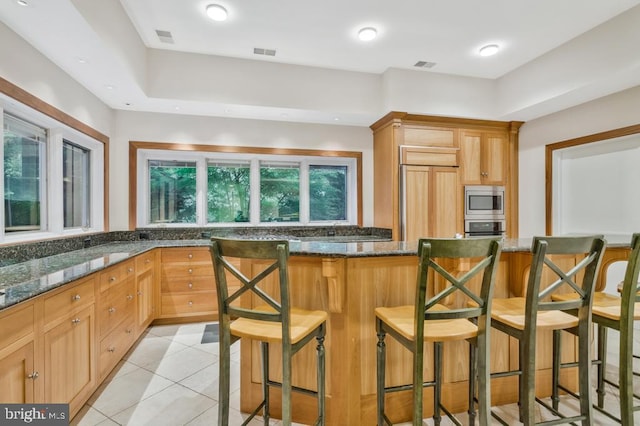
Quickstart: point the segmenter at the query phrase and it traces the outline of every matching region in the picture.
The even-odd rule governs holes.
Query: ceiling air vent
[[[419,61],[414,64],[415,67],[426,68],[431,68],[435,66],[437,64],[434,62],[423,61]]]
[[[276,50],[274,49],[254,48],[254,54],[260,55],[275,56],[276,54]]]
[[[160,30],[155,30],[156,33],[159,39],[162,43],[174,44],[174,41],[172,35],[170,31]]]

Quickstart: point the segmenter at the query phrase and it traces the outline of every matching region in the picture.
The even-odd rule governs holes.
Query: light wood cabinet
[[[136,336],[138,336],[150,325],[154,318],[156,313],[157,299],[156,282],[157,250],[153,250],[135,258],[136,266],[136,295],[137,299],[136,320]]]
[[[0,366],[0,401],[4,403],[31,403],[36,401],[36,387],[43,382],[40,379],[40,372],[36,369],[34,353],[35,322],[34,303],[28,302],[0,313]]]
[[[458,194],[458,168],[446,167],[402,166],[404,201],[403,207],[405,228],[404,227],[402,240],[415,241],[422,237],[428,236],[435,237],[454,237],[456,233],[462,233],[461,225],[462,220],[459,216],[462,211],[459,207],[460,201]]]
[[[209,247],[191,247],[189,248],[162,248],[161,253],[161,282],[160,319],[198,317],[213,319],[217,317],[217,303],[213,267]]]
[[[94,290],[96,281],[91,277],[44,298],[44,326],[43,330],[44,364],[44,373],[42,377],[44,384],[44,401],[55,403],[69,403],[70,413],[75,414],[93,391],[97,383],[96,378],[95,345],[96,340],[95,305]]]
[[[515,237],[518,233],[517,160],[517,134],[522,122],[506,122],[418,115],[401,112],[391,112],[370,126],[373,131],[374,193],[374,226],[391,229],[393,240],[414,239],[418,236],[435,236],[452,237],[457,233],[464,233],[464,184],[505,185],[507,236]],[[448,169],[447,177],[443,174],[436,184],[431,172],[422,173],[413,168],[412,177],[402,175],[412,166]],[[440,186],[447,186],[446,191],[434,192]]]
[[[461,184],[503,185],[507,184],[508,172],[509,144],[508,132],[488,132],[468,130],[463,130],[461,133],[460,146],[461,144]]]
[[[134,342],[136,337],[135,317],[137,300],[136,295],[136,280],[135,261],[131,260],[117,265],[99,274],[100,278],[100,288],[98,300],[99,338],[99,354],[98,359],[100,380],[105,378]]]

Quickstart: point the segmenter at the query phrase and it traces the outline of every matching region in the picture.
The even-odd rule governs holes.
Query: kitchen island
[[[329,315],[326,340],[327,424],[374,424],[376,403],[375,372],[376,341],[374,308],[378,306],[393,306],[413,303],[417,259],[415,242],[331,242],[327,239],[323,241],[292,241],[290,264],[292,303],[303,308],[325,310]],[[19,308],[20,304],[40,295],[62,291],[61,287],[73,284],[101,270],[114,267],[135,257],[158,249],[188,247],[207,247],[208,240],[154,240],[148,241],[116,242],[0,268],[0,310]],[[530,239],[505,240],[496,283],[495,298],[522,295],[528,269]],[[445,344],[445,355],[443,401],[451,410],[458,412],[466,410],[466,390],[468,374],[466,342]],[[261,398],[260,373],[260,357],[257,343],[243,341],[241,348],[241,409],[249,412]],[[389,339],[387,356],[389,384],[409,383],[412,357],[393,341]],[[517,349],[506,336],[492,330],[491,361],[492,371],[503,371],[517,365]],[[294,384],[315,389],[315,352],[313,346],[303,350],[294,357]],[[493,404],[502,404],[517,401],[516,379],[512,377],[492,380]],[[390,395],[386,403],[393,422],[406,421],[410,415],[410,395],[405,392]],[[629,238],[609,241],[598,288],[603,289],[605,269],[613,262],[627,259]],[[541,336],[537,357],[542,393],[550,379],[551,354],[548,336]],[[294,414],[296,422],[309,423],[315,414],[315,398],[294,394]],[[272,378],[278,380],[277,348],[273,348]],[[431,391],[425,392],[425,416],[431,415]],[[431,377],[431,348],[427,349],[426,379]],[[279,409],[279,392],[272,392],[274,415]],[[565,358],[571,359],[571,339],[567,336]],[[247,271],[260,266],[254,263],[244,263],[239,266]],[[576,378],[566,369],[564,380],[570,382]],[[243,303],[253,303],[246,298]]]

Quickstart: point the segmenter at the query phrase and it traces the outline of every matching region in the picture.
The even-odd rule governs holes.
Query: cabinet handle
[[[126,331],[125,329],[126,334],[131,334],[132,332],[132,330],[131,329],[127,329]]]
[[[116,310],[116,308],[114,307],[110,307],[108,310],[109,313],[114,313]]]
[[[189,253],[188,256],[189,259],[192,259],[193,258],[193,254],[191,253]]]
[[[193,306],[193,302],[191,301],[189,301],[188,304],[189,306]]]
[[[115,347],[111,346],[113,347],[109,347],[107,350],[112,353],[115,352]]]
[[[149,259],[145,259],[145,264],[147,264],[151,262],[151,260]]]
[[[189,274],[192,274],[193,273],[193,269],[189,268],[188,271]]]
[[[129,300],[129,301],[133,299],[135,297],[132,295],[127,295],[127,300]]]
[[[76,325],[80,323],[81,320],[78,318],[73,319],[71,320],[72,324]]]
[[[34,372],[28,375],[27,374],[27,378],[31,379],[35,379],[34,380],[38,378],[39,377],[39,373],[36,371],[34,371]]]
[[[135,270],[131,267],[129,267],[127,270],[127,272],[131,273]]]
[[[81,296],[78,294],[75,295],[71,297],[72,301],[77,301],[81,299]]]
[[[142,296],[143,294],[143,292],[142,291],[138,291],[137,294],[137,295]]]
[[[117,280],[118,279],[114,276],[111,276],[109,279],[110,282],[113,282]]]
[[[192,289],[193,288],[193,284],[190,282],[191,283],[187,283],[189,284],[187,285],[189,289]]]

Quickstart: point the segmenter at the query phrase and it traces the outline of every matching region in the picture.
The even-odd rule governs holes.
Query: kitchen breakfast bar
[[[375,425],[376,407],[376,338],[374,308],[380,306],[413,305],[417,263],[415,242],[372,241],[360,242],[329,242],[330,238],[323,241],[291,241],[289,267],[292,305],[307,309],[324,310],[329,314],[326,339],[326,407],[327,425]],[[16,308],[23,302],[44,293],[58,291],[88,275],[158,249],[181,247],[207,247],[208,240],[154,240],[148,241],[114,242],[74,252],[26,262],[0,268],[1,285],[0,312]],[[494,297],[523,296],[530,259],[530,239],[505,239],[495,284]],[[443,403],[454,412],[466,411],[466,400],[468,372],[468,352],[465,341],[444,344],[444,373]],[[241,345],[241,410],[250,413],[262,398],[259,343],[242,340]],[[411,383],[411,354],[390,338],[387,345],[387,379],[389,385]],[[491,366],[493,372],[505,371],[517,367],[517,346],[505,335],[492,329]],[[293,370],[294,385],[316,389],[314,344],[295,355]],[[539,390],[550,393],[551,361],[551,335],[540,332],[537,358]],[[627,260],[629,248],[629,238],[609,238],[596,291],[604,289],[607,267],[615,262]],[[491,380],[493,406],[517,401],[517,377],[505,377]],[[411,417],[411,397],[406,391],[387,396],[387,412],[393,422],[405,421]],[[301,423],[309,423],[316,416],[316,401],[314,397],[293,393],[294,420]],[[279,379],[278,348],[271,348],[270,367],[274,381]],[[572,338],[564,336],[567,341],[564,345],[563,361],[573,359]],[[425,417],[430,416],[432,409],[432,393],[429,387],[425,392]],[[432,376],[430,346],[426,349],[425,380]],[[243,271],[260,270],[260,265],[255,261],[238,264]],[[277,389],[272,392],[274,416],[279,416],[279,393]],[[575,373],[565,368],[563,382],[575,385]],[[462,302],[450,299],[451,307]],[[466,270],[462,261],[456,268]],[[576,262],[575,258],[566,258],[566,262]],[[246,298],[241,304],[254,303]]]

